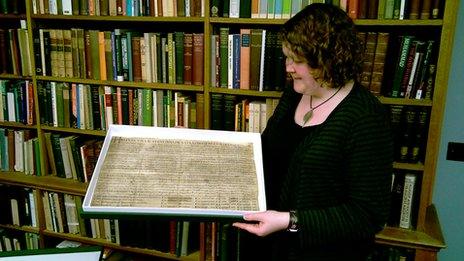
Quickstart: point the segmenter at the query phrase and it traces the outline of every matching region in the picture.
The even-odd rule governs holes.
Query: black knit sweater
[[[342,101],[322,124],[303,128],[294,123],[294,113],[301,96],[290,88],[285,91],[262,136],[265,178],[268,208],[282,211],[297,210],[300,229],[298,233],[283,232],[273,235],[277,243],[273,249],[275,260],[293,259],[298,260],[355,260],[364,255],[368,246],[372,244],[375,235],[384,225],[389,212],[393,144],[390,126],[384,105],[379,102],[377,98],[359,84],[355,84],[348,96]]]

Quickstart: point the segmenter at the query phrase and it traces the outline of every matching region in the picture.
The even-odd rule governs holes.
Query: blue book
[[[240,34],[234,34],[233,37],[233,75],[232,88],[235,89],[239,89],[240,87],[240,57],[241,43],[240,38],[241,40]]]

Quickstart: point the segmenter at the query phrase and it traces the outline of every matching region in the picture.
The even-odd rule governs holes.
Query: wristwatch
[[[298,223],[298,219],[295,210],[291,210],[289,211],[290,217],[288,226],[286,230],[289,232],[298,232],[299,228]]]

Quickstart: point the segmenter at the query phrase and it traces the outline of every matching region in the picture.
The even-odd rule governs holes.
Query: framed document
[[[266,210],[260,134],[255,133],[209,130],[118,125],[111,125],[107,134],[83,202],[83,213],[89,215],[95,214],[144,215],[148,214],[159,215],[211,217],[240,217],[245,213]]]

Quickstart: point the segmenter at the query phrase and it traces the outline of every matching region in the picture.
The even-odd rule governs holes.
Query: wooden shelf
[[[63,132],[67,133],[84,135],[99,136],[106,136],[106,131],[102,130],[89,130],[85,129],[69,128],[56,127],[44,125],[41,125],[41,129],[47,131]]]
[[[184,260],[188,261],[192,260],[198,260],[199,252],[197,251],[187,256],[178,257],[172,254],[158,251],[153,249],[140,248],[125,246],[117,245],[119,244],[109,242],[103,239],[95,239],[67,233],[60,233],[44,230],[43,233],[46,236],[64,239],[73,241],[77,241],[86,244],[95,245],[99,245],[105,247],[109,247],[113,249],[128,252],[146,255],[160,257],[173,260]]]
[[[37,129],[37,126],[35,125],[28,125],[21,123],[16,122],[0,121],[0,126],[3,127],[12,128],[29,129]]]
[[[433,103],[432,100],[426,99],[414,99],[398,98],[394,98],[379,96],[379,100],[384,104],[399,105],[403,105],[422,106],[432,106]]]
[[[281,92],[273,91],[266,91],[246,90],[222,88],[210,88],[210,92],[213,93],[231,94],[236,95],[250,96],[259,97],[276,98],[280,98],[282,94]]]
[[[8,229],[15,230],[32,233],[38,234],[40,230],[39,229],[39,228],[28,226],[19,226],[3,224],[0,224],[0,228],[4,228]]]
[[[426,224],[428,224],[426,231],[417,231],[392,227],[386,227],[376,235],[376,243],[411,248],[429,251],[438,252],[441,248],[445,248],[446,246],[439,224],[438,217],[434,205],[430,205],[427,210]]]
[[[200,85],[171,84],[161,83],[132,82],[126,81],[111,81],[107,80],[107,81],[87,79],[75,78],[49,77],[51,76],[36,76],[37,80],[42,81],[69,82],[67,83],[78,83],[94,85],[102,85],[133,88],[158,89],[169,90],[184,91],[204,92],[204,87]]]
[[[26,175],[22,173],[16,172],[0,172],[0,183],[5,184],[20,186],[24,186],[32,188],[51,191],[69,194],[84,196],[86,192],[88,184],[69,179],[61,178],[49,175],[37,177],[39,176]]]
[[[32,77],[28,76],[23,76],[11,74],[0,74],[0,79],[7,79],[24,80],[32,80]]]
[[[66,20],[85,21],[89,21],[101,23],[112,22],[152,22],[181,23],[186,23],[184,22],[204,24],[205,17],[164,17],[142,16],[102,16],[80,15],[76,16],[72,15],[40,15],[34,14],[30,17],[35,20]]]
[[[393,168],[397,169],[408,170],[419,171],[423,171],[424,169],[424,165],[421,163],[404,163],[394,162],[393,167]]]

